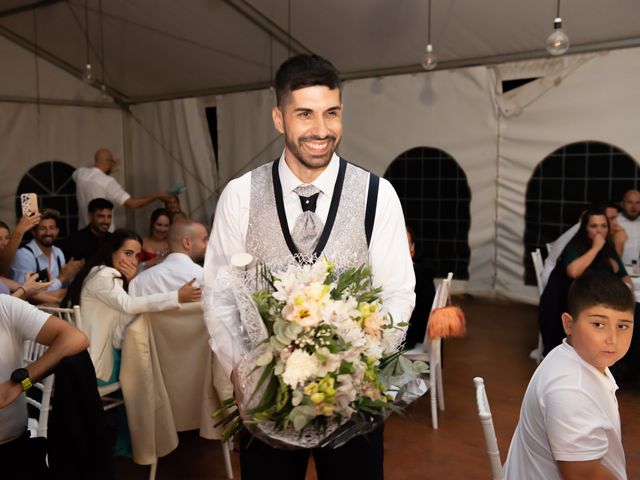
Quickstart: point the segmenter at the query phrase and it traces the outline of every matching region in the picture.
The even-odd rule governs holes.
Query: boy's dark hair
[[[329,61],[317,55],[301,54],[290,58],[281,65],[276,73],[274,85],[276,93],[277,105],[281,107],[282,103],[291,92],[303,88],[313,86],[325,86],[332,90],[337,88],[341,90],[342,84],[336,69]]]
[[[95,198],[89,202],[88,207],[88,212],[92,213],[98,210],[102,210],[107,209],[113,210],[113,203],[107,199],[101,198]]]
[[[635,299],[633,293],[625,283],[619,278],[607,272],[588,272],[574,280],[569,290],[567,304],[568,313],[576,320],[580,313],[586,309],[598,305],[602,305],[620,311],[634,311],[635,305]]]

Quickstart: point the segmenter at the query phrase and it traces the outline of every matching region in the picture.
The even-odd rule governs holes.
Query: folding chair
[[[438,417],[437,406],[441,411],[445,410],[444,396],[442,375],[441,338],[432,339],[428,338],[428,329],[427,329],[423,343],[417,343],[414,348],[403,353],[403,355],[410,360],[415,361],[417,360],[427,362],[429,366],[428,380],[430,392],[432,423],[433,429],[438,429]],[[450,294],[450,288],[453,276],[451,272],[448,275],[437,288],[432,306],[432,310],[446,306],[449,300]]]
[[[492,476],[493,480],[504,480],[504,474],[502,465],[490,408],[487,397],[483,378],[475,376],[474,381],[476,392],[476,399],[479,417],[482,426],[492,472]]]
[[[54,380],[54,375],[50,374],[39,382],[33,383],[33,388],[40,390],[41,394],[40,402],[27,394],[26,399],[27,403],[38,409],[39,414],[37,419],[29,418],[29,429],[32,433],[32,437],[47,437],[49,412],[51,408],[51,398],[53,390]],[[46,352],[48,347],[26,339],[23,344],[23,361],[25,367],[34,362]]]
[[[546,283],[543,278],[542,272],[543,274],[544,265],[540,249],[539,248],[532,252],[531,255],[536,276],[536,279],[540,297],[544,290]],[[530,353],[530,358],[534,359],[539,364],[541,361],[544,348],[541,335],[539,332],[538,339],[538,347]]]

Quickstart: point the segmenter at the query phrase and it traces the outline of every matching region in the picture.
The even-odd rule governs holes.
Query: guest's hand
[[[194,286],[195,278],[194,278],[188,282],[181,287],[178,291],[178,297],[180,303],[199,302],[201,295],[201,289],[198,285]]]
[[[596,234],[593,239],[592,242],[592,248],[596,249],[596,251],[600,251],[602,249],[606,242],[606,240],[604,236],[599,234]]]
[[[134,278],[137,273],[137,266],[125,260],[119,260],[114,267],[123,275],[124,275],[128,282],[130,282]]]
[[[62,282],[70,281],[77,275],[84,265],[84,260],[75,260],[72,256],[67,263],[63,266],[58,278]],[[50,279],[52,278],[50,273]]]
[[[52,285],[53,281],[45,282],[37,282],[39,276],[38,273],[26,273],[24,283],[18,288],[22,288],[24,291],[24,299],[30,298],[31,296],[39,293],[44,291]]]
[[[36,213],[32,215],[25,215],[21,217],[15,228],[15,232],[19,234],[22,237],[26,233],[32,229],[33,227],[37,226],[40,221],[41,217],[41,213]]]
[[[11,404],[22,394],[23,390],[21,385],[10,381],[0,384],[0,409],[1,409]]]

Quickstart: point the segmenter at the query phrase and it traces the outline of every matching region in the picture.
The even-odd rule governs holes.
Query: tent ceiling
[[[329,58],[346,78],[420,71],[419,62],[426,43],[426,0],[267,0],[102,0],[102,18],[98,0],[87,0],[90,59],[98,78],[103,78],[101,63],[103,49],[106,84],[118,99],[127,103],[261,88],[267,85],[276,67],[287,57],[289,42],[293,52],[314,52]],[[522,0],[432,0],[432,42],[442,68],[545,56],[544,41],[551,30],[556,6],[555,0],[528,1]],[[3,0],[0,4],[0,34],[23,46],[33,50],[37,30],[37,46],[40,55],[79,77],[86,61],[85,18],[84,0]],[[564,27],[572,42],[571,52],[640,45],[640,3],[636,0],[566,0],[561,4]]]

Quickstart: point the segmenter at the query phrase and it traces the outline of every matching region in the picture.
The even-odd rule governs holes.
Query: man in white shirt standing
[[[203,283],[203,269],[199,264],[203,262],[209,237],[206,228],[201,223],[191,220],[179,220],[171,225],[168,236],[168,242],[171,253],[159,264],[145,270],[136,276],[129,285],[129,293],[133,296],[141,296],[173,291],[177,290],[187,282],[195,278],[199,285]]]
[[[381,286],[384,305],[398,323],[408,322],[415,301],[413,268],[406,238],[404,218],[398,197],[390,183],[338,157],[335,153],[342,136],[341,81],[332,63],[318,56],[300,55],[291,58],[279,67],[275,80],[277,103],[272,112],[275,127],[284,137],[285,148],[280,158],[256,169],[229,183],[220,197],[205,262],[206,297],[203,302],[212,348],[230,375],[234,365],[234,353],[231,349],[233,332],[227,331],[223,317],[234,318],[233,306],[226,304],[225,299],[210,292],[219,269],[227,266],[234,254],[247,252],[269,268],[276,270],[292,263],[312,263],[318,258],[325,257],[333,261],[337,272],[367,263],[371,266],[374,286]],[[365,436],[357,436],[338,449],[313,449],[313,453],[319,480],[330,479],[366,478],[372,480],[383,479],[383,426]],[[310,450],[282,450],[271,447],[246,432],[241,439],[241,476],[246,480],[274,477],[296,480],[305,478]],[[398,345],[404,338],[404,329],[397,329],[395,340]],[[318,226],[307,231],[308,221]]]
[[[622,215],[618,215],[618,223],[625,231],[628,237],[624,245],[624,250],[622,256],[623,263],[626,265],[631,265],[633,261],[638,262],[640,254],[640,193],[636,190],[628,190],[625,194],[621,203]]]
[[[76,184],[76,194],[78,206],[78,229],[82,229],[89,224],[88,205],[90,201],[96,198],[104,198],[110,201],[115,205],[121,205],[127,208],[139,208],[147,205],[155,201],[168,201],[172,196],[164,192],[158,192],[144,197],[134,198],[122,188],[120,184],[110,175],[121,163],[121,159],[116,159],[111,151],[105,148],[101,148],[94,153],[94,167],[81,167],[75,170],[72,177]],[[113,222],[109,231],[114,231]]]

